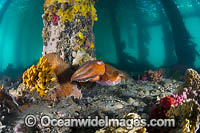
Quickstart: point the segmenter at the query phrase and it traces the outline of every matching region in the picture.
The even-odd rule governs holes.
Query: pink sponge
[[[60,18],[59,19],[59,15],[58,17],[55,13],[52,17],[52,23],[53,25],[57,25]]]
[[[183,95],[172,94],[170,97],[172,97],[174,100],[174,104],[172,105],[177,106],[184,100],[184,99]]]

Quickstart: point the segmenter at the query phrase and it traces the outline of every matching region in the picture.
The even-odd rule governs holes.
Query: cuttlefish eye
[[[102,65],[104,63],[99,61],[97,63],[98,65]]]

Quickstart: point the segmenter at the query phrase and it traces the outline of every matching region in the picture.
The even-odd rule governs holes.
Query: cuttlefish
[[[104,61],[100,60],[93,60],[95,61],[91,61],[87,62],[78,68],[78,70],[72,75],[71,80],[72,81],[82,82],[86,82],[90,81],[91,82],[95,82],[102,85],[107,85],[112,86],[120,83],[122,79],[123,78],[127,79],[127,75],[113,67],[109,65],[104,63]]]
[[[45,56],[49,64],[50,64],[51,68],[54,72],[54,74],[57,80],[57,87],[54,91],[53,96],[52,94],[50,98],[47,94],[47,100],[48,98],[52,99],[55,99],[59,97],[69,96],[73,96],[75,98],[81,98],[82,96],[81,90],[78,89],[77,82],[95,82],[102,85],[115,85],[121,82],[122,78],[123,77],[127,77],[125,74],[113,67],[109,65],[104,63],[104,61],[100,60],[89,61],[82,65],[73,73],[73,72],[70,65],[65,62],[58,54],[54,53],[50,53],[46,55]]]

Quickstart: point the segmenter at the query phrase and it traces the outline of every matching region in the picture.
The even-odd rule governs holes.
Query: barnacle
[[[47,58],[43,57],[41,57],[39,62],[36,66],[34,65],[25,71],[23,75],[23,83],[25,84],[26,88],[30,88],[29,92],[30,91],[31,92],[36,90],[39,94],[41,96],[45,95],[47,94],[49,90],[47,88],[50,83],[56,80],[55,76],[54,78],[53,75],[53,70],[51,69],[51,65],[47,62]]]

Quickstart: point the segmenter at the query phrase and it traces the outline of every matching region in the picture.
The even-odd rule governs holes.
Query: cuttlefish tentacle
[[[90,61],[84,64],[72,75],[71,80],[72,81],[85,82],[90,81],[94,82],[100,80],[100,76],[102,76],[105,72],[105,65],[103,61],[99,60],[94,60],[96,61]]]
[[[100,78],[102,79],[96,82],[100,84],[103,85],[107,85],[112,86],[120,83],[124,74],[115,68],[107,64],[105,64],[105,71],[106,69],[105,74]]]

